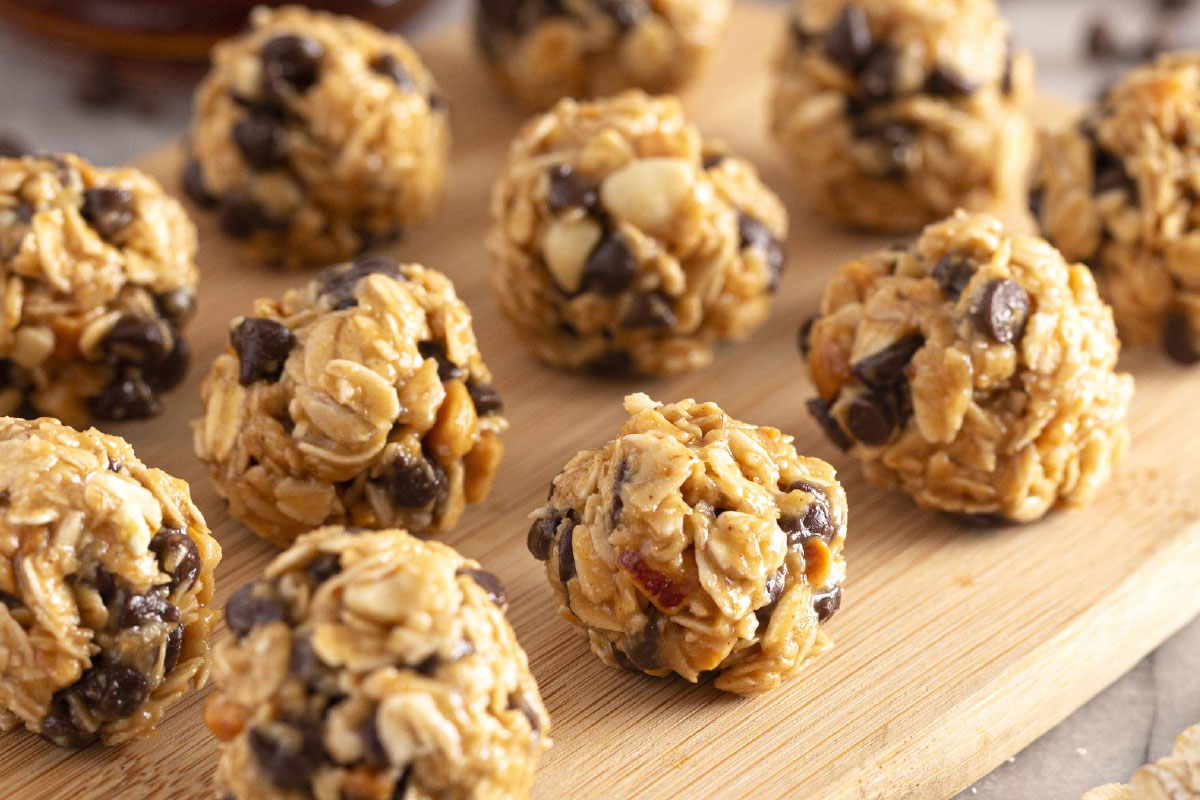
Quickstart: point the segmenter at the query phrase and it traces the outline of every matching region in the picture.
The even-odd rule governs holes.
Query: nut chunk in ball
[[[343,523],[370,528],[399,527],[426,534],[442,532],[457,522],[465,504],[484,500],[503,452],[499,435],[507,426],[500,399],[479,353],[468,310],[445,275],[417,265],[399,265],[387,258],[373,257],[327,269],[304,287],[287,292],[281,301],[259,299],[251,315],[233,321],[230,350],[217,358],[201,388],[205,414],[194,423],[196,453],[208,467],[234,518],[277,545],[286,546],[298,535],[324,523]]]
[[[593,652],[606,664],[661,677],[674,673],[692,682],[716,675],[716,688],[744,695],[764,693],[800,672],[805,663],[832,645],[821,625],[840,608],[848,504],[832,467],[822,460],[798,456],[790,437],[770,427],[757,427],[732,419],[714,404],[687,400],[665,406],[637,393],[624,400],[630,416],[617,437],[598,450],[581,450],[554,480],[548,502],[534,514],[527,542],[531,553],[546,564],[547,576],[562,604],[560,614],[587,632]]]
[[[1092,268],[1103,293],[1112,304],[1123,342],[1161,346],[1174,360],[1189,364],[1200,361],[1200,190],[1200,52],[1166,55],[1153,64],[1130,71],[1077,126],[1043,136],[1042,154],[1030,198],[1031,209],[1048,239],[1069,259],[1082,261]]]
[[[625,89],[638,88],[652,92],[674,91],[693,78],[722,40],[730,10],[730,0],[479,0],[476,18],[476,37],[479,48],[503,88],[529,107],[542,110],[563,97],[585,98],[610,95]]]
[[[607,100],[584,103],[566,100],[526,125],[511,145],[505,170],[493,191],[489,246],[494,258],[493,284],[500,306],[526,345],[542,360],[560,367],[659,374],[686,372],[709,363],[716,341],[745,339],[765,318],[783,266],[787,218],[779,199],[760,181],[752,164],[701,138],[699,131],[686,121],[676,98],[653,98],[635,90]]]
[[[73,155],[0,160],[0,415],[53,416],[69,424],[82,425],[92,419],[117,421],[150,417],[161,412],[160,395],[182,381],[188,365],[188,348],[180,332],[194,311],[198,273],[195,265],[196,231],[182,207],[150,177],[132,168],[100,169]]]
[[[414,51],[402,39],[355,20],[291,6],[280,9],[258,8],[252,13],[250,31],[214,47],[211,71],[196,91],[183,187],[198,205],[214,209],[223,232],[245,243],[259,260],[291,267],[336,262],[400,235],[402,226],[430,217],[441,199],[449,144],[448,108],[433,79]]]
[[[144,465],[124,440],[92,430],[80,432],[48,418],[31,421],[0,417],[0,732],[21,725],[63,747],[81,747],[99,739],[107,746],[149,737],[166,710],[189,691],[204,687],[208,674],[207,637],[218,613],[207,607],[214,590],[213,572],[222,552],[190,498],[187,483]]]
[[[1057,505],[1079,506],[1090,502],[1128,446],[1127,412],[1133,390],[1132,377],[1114,371],[1119,349],[1111,309],[1102,302],[1087,267],[1069,264],[1041,238],[1009,233],[995,217],[961,213],[925,229],[911,249],[881,251],[844,264],[826,288],[819,318],[803,329],[801,345],[818,395],[807,408],[839,447],[854,449],[873,485],[907,490],[922,507],[1020,522],[1035,520]]]
[[[222,743],[217,780],[235,796],[260,800],[383,800],[413,798],[521,800],[528,797],[537,761],[548,746],[549,720],[524,653],[504,615],[506,592],[498,578],[443,544],[422,541],[399,529],[367,532],[332,525],[304,535],[266,567],[264,578],[234,592],[225,609],[231,636],[214,647],[213,672],[220,689],[206,702],[205,721]]]
[[[1023,111],[1033,85],[1032,62],[1027,53],[1012,49],[1008,28],[992,0],[795,0],[791,25],[778,60],[777,79],[771,108],[773,133],[795,166],[795,181],[811,202],[840,222],[880,231],[910,231],[942,218],[961,206],[980,211],[994,209],[1023,191],[1034,136]]]

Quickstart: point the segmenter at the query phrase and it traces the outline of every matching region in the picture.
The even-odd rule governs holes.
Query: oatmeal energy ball
[[[0,732],[21,725],[63,747],[82,747],[100,738],[108,746],[151,736],[165,711],[189,691],[204,687],[208,673],[206,640],[218,613],[207,607],[214,590],[213,572],[222,552],[191,500],[187,483],[144,465],[124,440],[92,430],[79,432],[47,417],[34,421],[0,417]]]
[[[504,615],[507,594],[498,578],[443,544],[422,541],[400,530],[363,532],[332,525],[304,535],[266,567],[265,577],[236,591],[227,604],[226,619],[233,636],[218,643],[213,654],[214,675],[220,688],[205,705],[205,721],[222,743],[217,781],[242,800],[375,800],[433,798],[444,800],[521,800],[528,797],[538,759],[549,746],[549,721],[526,657]]]
[[[476,18],[477,45],[502,87],[531,109],[545,109],[563,97],[587,98],[610,95],[631,87],[657,93],[676,90],[695,76],[722,39],[730,11],[730,0],[479,0]]]
[[[732,419],[714,404],[686,400],[665,406],[637,393],[624,400],[630,416],[617,437],[599,449],[579,451],[555,479],[548,502],[534,514],[527,542],[532,555],[546,564],[547,577],[562,603],[560,614],[587,632],[593,652],[606,664],[661,677],[675,673],[692,682],[716,674],[716,688],[749,696],[765,692],[800,672],[805,663],[832,645],[820,626],[839,609],[845,565],[842,553],[847,523],[847,500],[831,466],[818,459],[798,456],[789,435]]]
[[[251,13],[251,31],[214,47],[211,72],[197,89],[183,185],[196,204],[215,210],[221,228],[230,236],[243,241],[260,260],[290,267],[336,262],[400,235],[402,226],[431,216],[441,197],[449,145],[447,106],[427,68],[401,38],[352,19],[290,6],[277,9],[259,7]]]
[[[871,484],[908,491],[919,505],[991,520],[1032,521],[1056,505],[1077,506],[1090,502],[1128,446],[1126,414],[1134,387],[1130,375],[1114,372],[1119,346],[1110,309],[1100,299],[1085,266],[1069,263],[1041,238],[1008,233],[994,217],[961,213],[925,229],[911,249],[881,251],[844,264],[825,289],[820,316],[802,328],[801,343],[818,396],[807,406],[833,442],[856,453]]]
[[[795,164],[796,183],[812,202],[837,219],[859,227],[883,231],[910,231],[946,216],[960,206],[987,211],[1023,191],[1034,136],[1022,109],[1031,94],[1033,70],[1029,54],[1012,49],[1007,25],[999,15],[994,0],[795,0],[792,24],[780,58],[772,109],[774,135]]]
[[[416,265],[400,265],[382,256],[329,268],[304,287],[287,292],[281,301],[257,299],[251,315],[233,321],[230,350],[218,357],[201,387],[205,415],[194,423],[196,453],[209,468],[219,492],[227,498],[231,515],[271,542],[285,547],[299,534],[327,522],[374,528],[401,526],[424,534],[443,532],[457,521],[466,502],[480,502],[487,494],[503,449],[498,435],[507,427],[500,398],[478,351],[469,312],[444,274]]]
[[[1188,364],[1200,361],[1200,180],[1200,52],[1165,55],[1153,64],[1132,70],[1074,127],[1043,136],[1042,154],[1030,198],[1032,210],[1048,239],[1069,259],[1083,261],[1092,268],[1103,293],[1112,304],[1123,342],[1159,345],[1175,360]]]
[[[549,364],[607,372],[680,373],[708,364],[716,341],[745,339],[765,318],[783,266],[787,218],[780,201],[760,181],[752,165],[715,143],[703,141],[698,130],[684,119],[678,100],[631,91],[607,100],[584,103],[566,100],[525,126],[511,146],[507,165],[491,196],[493,225],[488,242],[494,259],[493,282],[500,307],[530,350]]]
[[[132,168],[100,169],[72,154],[0,160],[0,415],[37,416],[45,414],[79,426],[91,419],[124,420],[153,416],[161,412],[160,394],[178,385],[188,366],[188,346],[180,333],[194,311],[198,273],[195,265],[196,231],[181,206],[150,177]]]

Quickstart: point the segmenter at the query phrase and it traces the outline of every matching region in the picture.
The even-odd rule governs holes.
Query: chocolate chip
[[[645,0],[593,0],[593,4],[603,13],[613,20],[621,31],[626,31],[636,26],[640,20],[651,14],[651,10],[647,6]]]
[[[548,560],[556,531],[561,518],[555,511],[552,515],[539,517],[532,523],[528,532],[526,544],[529,551],[537,560],[542,561]]]
[[[628,247],[617,234],[609,232],[601,240],[588,257],[584,271],[584,286],[602,294],[610,295],[618,294],[629,287],[637,271],[637,263]]]
[[[22,202],[17,205],[13,210],[17,220],[24,224],[28,224],[32,222],[34,213],[34,209],[27,204]]]
[[[818,594],[813,597],[813,608],[816,613],[819,622],[823,622],[829,619],[839,610],[842,596],[842,590],[840,584],[829,591]]]
[[[287,132],[280,120],[267,114],[253,113],[237,121],[233,128],[233,139],[246,162],[255,170],[268,170],[285,165],[288,158],[288,145]]]
[[[442,494],[446,480],[445,473],[436,459],[419,457],[414,461],[399,461],[393,464],[390,470],[378,479],[384,484],[392,501],[404,508],[422,508],[433,502]]]
[[[882,388],[902,383],[907,380],[906,370],[915,353],[924,345],[924,336],[918,332],[904,336],[877,352],[861,359],[852,366],[852,373],[864,383],[873,388]]]
[[[570,208],[581,207],[588,209],[596,208],[598,201],[598,193],[593,183],[573,169],[571,165],[563,163],[550,167],[547,194],[547,204],[550,211],[556,213]]]
[[[126,595],[119,621],[119,626],[122,630],[163,621],[178,621],[178,609],[168,601],[164,595],[153,589],[145,593],[131,593]]]
[[[231,343],[240,360],[239,383],[243,386],[248,386],[261,379],[273,383],[281,376],[286,359],[296,343],[293,333],[284,325],[274,320],[247,316],[231,333]]]
[[[647,293],[640,293],[633,296],[629,309],[621,321],[622,328],[672,328],[677,322],[677,318],[670,304],[670,298],[661,292],[655,291]]]
[[[824,46],[826,57],[835,64],[851,74],[857,74],[871,52],[872,46],[872,38],[866,13],[858,3],[851,3],[845,6],[825,35]]]
[[[18,137],[10,132],[0,132],[0,158],[19,158],[23,156],[31,154],[31,151],[25,143]]]
[[[813,327],[819,318],[819,315],[813,315],[802,322],[798,330],[797,337],[797,342],[800,353],[806,359],[810,352],[810,340]]]
[[[67,696],[67,690],[59,690],[52,699],[49,713],[41,723],[41,736],[58,746],[70,748],[83,748],[98,739],[98,730],[89,732],[79,728],[73,720]]]
[[[534,709],[528,699],[522,695],[510,696],[508,707],[511,710],[520,710],[526,718],[529,723],[532,735],[538,738],[542,732],[542,722],[540,717]]]
[[[277,786],[284,789],[299,790],[307,787],[311,774],[320,764],[324,757],[324,750],[317,732],[307,725],[298,726],[285,723],[274,723],[270,727],[256,726],[250,728],[247,739],[250,749],[266,777]]]
[[[110,456],[107,458],[108,463],[107,465],[110,472],[119,473],[122,467],[122,465],[120,461]]]
[[[718,152],[705,155],[702,160],[702,166],[704,170],[712,170],[717,168],[724,163],[727,157],[726,154]]]
[[[503,412],[503,402],[501,396],[490,383],[468,379],[467,388],[478,416],[488,416]]]
[[[378,708],[376,708],[363,723],[359,731],[359,735],[363,746],[364,758],[366,763],[378,769],[384,769],[390,766],[390,760],[378,732]]]
[[[773,291],[777,288],[785,260],[785,253],[781,242],[761,221],[739,210],[738,215],[738,224],[740,248],[756,248],[762,252],[768,269],[768,290]]]
[[[285,620],[285,609],[283,603],[277,596],[272,586],[260,582],[241,587],[230,596],[225,609],[225,618],[227,626],[238,638],[242,638],[254,628]]]
[[[796,481],[789,487],[789,491],[803,491],[814,496],[803,517],[784,517],[779,519],[779,527],[788,534],[789,547],[799,546],[805,539],[817,537],[827,542],[832,541],[836,533],[836,529],[832,522],[827,496],[821,489],[805,481]]]
[[[661,614],[653,605],[647,611],[648,620],[641,630],[632,636],[626,634],[625,645],[626,655],[637,671],[651,671],[661,668],[661,663],[658,652],[658,648],[661,631]]]
[[[177,386],[185,378],[190,362],[190,349],[183,337],[176,329],[172,331],[173,346],[162,361],[143,370],[143,377],[151,388],[156,392],[165,392]]]
[[[1044,186],[1039,185],[1030,187],[1027,197],[1027,207],[1035,222],[1040,223],[1041,219],[1044,202]]]
[[[248,239],[260,231],[279,230],[287,227],[286,223],[273,219],[258,201],[250,194],[241,190],[235,190],[225,197],[221,204],[218,214],[218,223],[225,233],[235,239]]]
[[[177,665],[181,653],[184,630],[184,626],[181,624],[171,630],[168,635],[165,643],[163,663],[163,668],[164,674],[170,673]]]
[[[173,328],[182,329],[195,313],[196,305],[196,298],[192,289],[178,288],[164,291],[155,295],[154,300],[156,310]]]
[[[97,232],[103,238],[110,241],[132,221],[134,212],[133,203],[133,195],[129,190],[113,187],[102,187],[84,190],[83,197],[82,216]]]
[[[927,83],[927,90],[930,94],[951,98],[966,96],[975,92],[978,88],[978,84],[966,78],[953,67],[949,65],[938,63],[930,74]]]
[[[416,85],[410,73],[392,53],[384,53],[375,57],[370,63],[371,70],[390,79],[400,88],[407,91],[416,89]]]
[[[1105,60],[1115,58],[1120,55],[1120,48],[1107,21],[1101,17],[1091,20],[1086,32],[1085,49],[1088,56],[1096,60]]]
[[[106,335],[102,345],[105,353],[110,361],[142,367],[159,363],[165,358],[169,350],[170,344],[164,326],[155,320],[147,319],[132,316],[122,316],[113,326]]]
[[[357,260],[351,267],[336,266],[325,269],[318,276],[321,296],[327,298],[335,310],[340,310],[358,305],[354,293],[359,282],[364,278],[372,274],[381,274],[397,281],[405,280],[403,273],[395,260],[384,256],[372,256]]]
[[[848,450],[852,443],[838,421],[832,414],[830,410],[830,405],[819,397],[807,400],[806,407],[809,413],[824,431],[827,437],[838,447],[843,450]]]
[[[1200,362],[1200,350],[1197,346],[1197,338],[1196,333],[1192,328],[1189,318],[1184,312],[1178,310],[1168,314],[1163,326],[1163,338],[1165,353],[1174,360],[1182,364],[1192,364]]]
[[[854,396],[848,404],[846,414],[846,425],[850,435],[864,444],[874,446],[885,444],[890,438],[897,421],[893,409],[883,396],[872,394]]]
[[[896,176],[902,175],[907,171],[911,146],[916,138],[916,132],[914,128],[906,124],[893,122],[885,124],[872,130],[872,135],[883,149],[888,166],[889,174]]]
[[[1118,190],[1124,190],[1132,195],[1136,195],[1136,184],[1125,168],[1121,160],[1096,143],[1094,155],[1094,174],[1092,191],[1094,195],[1099,195],[1109,191]]]
[[[488,571],[472,568],[461,568],[457,570],[456,575],[468,575],[487,593],[492,602],[503,609],[507,604],[508,600],[506,588],[498,576]]]
[[[764,587],[767,593],[767,601],[755,611],[760,628],[765,627],[768,623],[786,586],[786,580],[788,573],[786,562],[774,573],[766,579]]]
[[[793,46],[798,50],[804,50],[817,38],[815,34],[805,28],[799,19],[794,18],[790,20],[789,31]]]
[[[146,418],[158,415],[161,411],[161,405],[154,391],[142,378],[134,375],[119,374],[97,394],[87,399],[87,403],[90,413],[98,419],[117,421]]]
[[[971,317],[974,325],[979,332],[994,341],[1002,344],[1013,343],[1021,339],[1031,308],[1031,301],[1027,291],[1014,281],[1009,279],[995,279],[988,282],[971,307]]]
[[[211,208],[216,205],[218,198],[211,193],[204,178],[203,168],[197,160],[191,158],[185,166],[182,178],[182,185],[185,192],[192,201],[202,208]]]
[[[149,550],[157,555],[160,570],[170,577],[168,592],[185,591],[191,588],[199,574],[202,565],[198,549],[192,537],[179,528],[162,527],[149,542]]]
[[[313,559],[306,568],[306,573],[311,581],[318,585],[340,573],[341,569],[340,555],[336,553],[322,553]]]
[[[859,87],[869,100],[874,101],[884,100],[892,96],[895,84],[898,56],[893,47],[885,42],[873,49],[857,75]]]
[[[430,94],[428,98],[428,102],[431,112],[444,115],[450,112],[450,104],[444,95],[435,92]]]
[[[568,519],[562,528],[558,546],[558,576],[560,581],[565,587],[568,581],[576,575],[576,570],[573,547],[573,534],[576,524],[573,520]]]
[[[16,386],[18,382],[18,367],[12,360],[5,358],[0,358],[0,391],[2,391]]]
[[[633,371],[633,364],[631,354],[626,350],[609,350],[593,359],[587,364],[587,369],[595,374],[608,377],[628,375]]]
[[[977,269],[977,265],[969,259],[958,255],[951,254],[942,257],[936,262],[930,271],[930,275],[942,290],[950,299],[957,300],[969,284]]]
[[[129,88],[117,73],[113,60],[106,56],[98,56],[91,61],[86,72],[80,80],[76,88],[75,97],[80,104],[90,109],[109,109],[123,102],[129,93]]]
[[[428,677],[434,677],[441,666],[455,662],[475,652],[474,646],[468,641],[464,639],[460,639],[453,644],[450,652],[444,657],[439,653],[432,654],[416,665],[415,669],[420,673]],[[489,596],[495,603],[495,599],[489,592]],[[465,570],[459,570],[460,575]]]
[[[90,707],[102,715],[112,718],[124,718],[132,715],[149,694],[149,687],[145,676],[133,668],[118,662],[105,662],[101,661],[86,671],[80,680],[81,696]]]
[[[310,688],[319,691],[330,675],[330,670],[320,659],[313,648],[310,635],[300,635],[292,639],[288,668],[291,673],[296,676]]]
[[[265,84],[276,86],[280,82],[287,84],[299,92],[304,92],[317,81],[320,61],[324,53],[323,45],[311,37],[294,34],[285,34],[271,39],[262,47],[260,54],[263,64],[263,75]]]
[[[438,376],[444,382],[462,378],[466,373],[465,369],[449,359],[445,343],[438,340],[426,340],[418,343],[417,348],[420,355],[425,359],[435,359],[438,366]]]

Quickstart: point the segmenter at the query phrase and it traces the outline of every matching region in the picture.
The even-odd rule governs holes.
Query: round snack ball
[[[748,696],[768,691],[799,672],[807,661],[832,646],[821,625],[839,609],[845,565],[842,553],[847,523],[847,500],[831,466],[818,459],[798,456],[790,437],[770,427],[756,427],[731,418],[714,404],[687,400],[664,406],[639,393],[624,400],[630,416],[617,437],[599,449],[578,452],[554,481],[548,502],[534,514],[527,542],[531,554],[545,563],[548,578],[562,604],[560,614],[587,632],[592,651],[606,664],[661,677],[674,673],[692,682],[716,675],[716,688]]]
[[[217,780],[236,797],[266,800],[312,797],[316,800],[388,800],[392,798],[438,798],[456,800],[528,798],[537,762],[548,746],[549,720],[523,650],[505,617],[506,590],[498,578],[441,543],[422,541],[401,530],[361,531],[331,525],[304,535],[266,567],[264,578],[237,590],[226,605],[226,620],[233,636],[215,645],[213,672],[220,689],[205,704],[205,721],[222,743]]]
[[[214,47],[211,71],[196,91],[183,186],[199,206],[214,209],[223,232],[245,243],[261,261],[292,267],[336,262],[398,237],[403,227],[433,214],[442,195],[449,144],[448,108],[427,68],[403,40],[357,20],[292,6],[276,9],[260,7],[251,12],[251,31]]]
[[[32,422],[3,416],[0,420],[0,655],[0,732],[22,725],[61,747],[82,747],[100,738],[106,746],[149,737],[167,709],[189,691],[202,689],[208,678],[207,637],[219,613],[209,608],[221,549],[191,500],[187,483],[145,466],[125,440],[93,430],[79,432],[47,417]]]
[[[444,531],[457,521],[466,503],[485,499],[503,451],[499,435],[508,425],[477,346],[469,312],[447,277],[433,270],[377,256],[329,268],[304,287],[287,292],[281,301],[256,300],[252,315],[233,320],[230,350],[217,358],[201,387],[205,415],[194,423],[196,454],[209,468],[219,492],[228,499],[230,515],[273,543],[285,547],[299,534],[322,524],[343,523],[372,528],[401,526],[427,535]]]
[[[1169,54],[1126,74],[1098,105],[1091,108],[1078,126],[1043,136],[1042,153],[1030,198],[1031,208],[1047,238],[1070,260],[1082,260],[1092,268],[1103,293],[1112,304],[1123,342],[1161,346],[1176,361],[1189,364],[1200,361],[1200,229],[1200,140],[1194,132],[1200,120],[1200,52]]]
[[[678,100],[631,91],[610,99],[584,103],[565,100],[524,127],[511,146],[505,170],[493,191],[489,246],[495,263],[493,281],[499,305],[527,346],[542,360],[560,367],[659,374],[682,373],[708,364],[717,340],[743,340],[766,318],[785,258],[786,212],[777,197],[761,183],[753,166],[716,143],[703,141],[698,130],[684,119]]]
[[[658,93],[676,90],[693,78],[721,42],[730,12],[731,0],[479,0],[476,18],[476,41],[501,86],[529,108],[542,110],[564,97],[582,98],[607,96],[632,87]]]
[[[197,233],[180,204],[165,193],[155,180],[133,168],[99,169],[73,154],[0,160],[0,370],[0,414],[32,418],[44,414],[78,426],[92,419],[117,421],[155,416],[161,411],[160,394],[176,386],[185,376],[190,353],[180,332],[194,312],[198,274],[194,261]]]
[[[837,220],[862,228],[883,231],[910,231],[945,217],[959,207],[988,211],[1023,191],[1033,143],[1032,129],[1022,110],[1032,91],[1033,69],[1029,55],[1012,49],[1008,27],[990,0],[795,0],[792,22],[779,60],[772,109],[772,132],[795,165],[796,183],[811,202]]]
[[[801,345],[818,395],[807,406],[833,442],[856,453],[871,484],[908,491],[921,506],[993,520],[1032,521],[1056,506],[1082,506],[1091,500],[1128,447],[1126,415],[1133,391],[1132,377],[1114,371],[1119,349],[1111,310],[1099,297],[1092,276],[1082,264],[1069,264],[1041,238],[1008,233],[996,218],[962,212],[925,229],[910,250],[887,249],[844,264],[825,289],[819,318],[803,328]]]

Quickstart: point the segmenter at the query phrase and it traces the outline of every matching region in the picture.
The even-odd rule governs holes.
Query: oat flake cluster
[[[562,604],[560,614],[587,632],[592,651],[607,664],[659,676],[674,673],[692,682],[714,676],[716,688],[751,696],[777,687],[832,644],[820,626],[839,608],[845,565],[842,554],[847,522],[846,498],[832,467],[818,459],[798,456],[790,438],[774,428],[756,427],[730,418],[717,405],[687,400],[665,406],[637,393],[626,398],[627,419],[618,436],[599,449],[578,452],[555,480],[547,503],[536,512],[528,536],[528,549],[545,564],[548,578]]]
[[[520,800],[528,797],[538,759],[548,745],[549,721],[525,655],[504,615],[505,591],[499,579],[440,543],[423,542],[398,529],[362,533],[332,525],[306,534],[268,565],[263,578],[238,590],[229,600],[225,617],[233,635],[215,646],[212,671],[220,688],[205,705],[205,721],[222,743],[218,780],[232,795],[247,800],[392,800]]]
[[[1047,237],[1070,260],[1082,260],[1092,268],[1103,293],[1112,304],[1123,342],[1157,345],[1182,364],[1200,362],[1200,203],[1195,199],[1200,191],[1200,53],[1168,54],[1125,75],[1076,126],[1044,135],[1041,158],[1031,194],[1031,208]]]
[[[22,725],[63,747],[79,747],[99,739],[109,746],[150,736],[165,710],[188,692],[204,687],[208,676],[207,639],[218,613],[208,608],[214,589],[213,571],[222,553],[191,500],[186,483],[142,464],[126,441],[91,430],[79,432],[48,418],[31,421],[0,417],[0,732]]]
[[[684,117],[678,100],[631,91],[603,101],[581,103],[566,99],[525,125],[511,146],[505,169],[493,192],[489,246],[494,258],[493,282],[498,303],[524,343],[542,360],[559,367],[660,374],[680,373],[707,365],[717,341],[745,339],[765,318],[783,266],[787,216],[778,198],[760,181],[752,165],[703,137]]]
[[[403,226],[430,217],[441,198],[449,146],[448,108],[433,79],[413,50],[400,38],[356,20],[291,6],[278,9],[259,7],[251,15],[251,31],[214,47],[211,72],[196,90],[184,186],[197,205],[214,209],[224,233],[243,241],[258,259],[291,267],[337,262],[399,235]]]
[[[188,365],[188,350],[181,332],[194,311],[198,273],[195,265],[196,231],[180,204],[166,194],[155,180],[133,168],[99,169],[75,155],[0,159],[0,414],[36,417],[42,413],[79,426],[92,419],[121,420],[149,417],[161,411],[160,395],[182,381]]]
[[[1101,300],[1085,266],[1068,264],[1044,239],[1007,232],[995,217],[961,213],[925,229],[912,248],[884,250],[844,264],[826,288],[819,317],[801,332],[810,375],[819,396],[809,401],[809,409],[834,442],[861,457],[867,480],[880,487],[905,489],[924,507],[1016,521],[1036,520],[1056,505],[1082,506],[1094,496],[1128,446],[1126,415],[1134,386],[1130,375],[1114,372],[1119,348],[1111,311]]]
[[[942,218],[961,206],[986,211],[1023,191],[1034,136],[1022,109],[1031,94],[1033,79],[1032,59],[1011,47],[1008,28],[992,0],[795,0],[792,25],[778,62],[772,113],[773,134],[795,164],[795,181],[812,202],[838,220],[872,230],[908,231]]]

